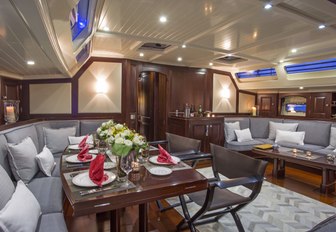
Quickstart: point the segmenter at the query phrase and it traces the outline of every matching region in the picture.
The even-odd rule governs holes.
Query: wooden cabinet
[[[332,97],[332,93],[311,93],[309,97],[308,110],[308,114],[307,116],[311,118],[330,118],[331,116],[331,109]]]
[[[205,152],[210,152],[210,143],[218,144],[224,146],[224,117],[198,117],[188,118],[172,116],[168,118],[168,132],[176,134],[187,137],[192,138],[198,139],[202,141],[201,150]]]
[[[0,124],[4,124],[4,120],[3,115],[4,115],[3,108],[3,104],[2,100],[4,99],[13,100],[21,100],[21,82],[18,80],[2,77],[0,77],[0,89],[1,101],[0,106],[1,104],[0,115]],[[20,109],[22,103],[20,101]]]
[[[259,115],[265,117],[276,117],[277,115],[277,94],[261,94],[259,95],[258,96],[258,101],[259,111]]]

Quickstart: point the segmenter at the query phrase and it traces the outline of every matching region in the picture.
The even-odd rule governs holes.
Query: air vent
[[[139,46],[139,50],[146,50],[159,51],[163,51],[167,48],[171,46],[172,45],[157,43],[144,43],[140,48]]]
[[[222,57],[215,60],[216,61],[221,63],[230,64],[234,64],[240,62],[247,61],[247,59],[239,58],[241,57],[229,56],[224,56],[226,57]]]

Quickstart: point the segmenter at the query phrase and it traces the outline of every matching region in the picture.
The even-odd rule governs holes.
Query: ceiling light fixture
[[[185,48],[186,48],[186,45],[184,44],[180,47]]]
[[[167,22],[167,17],[165,16],[160,16],[159,20],[162,24],[163,23]]]
[[[265,5],[264,8],[264,9],[268,9],[267,10],[272,8],[272,5],[269,3]]]
[[[140,53],[139,55],[140,57],[144,57],[144,53]]]
[[[103,31],[109,31],[109,27],[105,26],[104,28],[103,26]]]
[[[181,62],[182,61],[182,57],[178,57],[177,60],[177,61]]]
[[[211,62],[208,64],[211,66],[213,66],[213,63]]]
[[[231,57],[233,55],[231,54],[227,54],[228,57]]]
[[[279,63],[283,63],[285,61],[283,60],[279,60]]]
[[[297,52],[297,48],[296,50],[295,48],[291,50],[292,53],[296,53]]]
[[[27,63],[29,65],[35,65],[35,61],[31,60],[28,60]]]
[[[300,91],[301,90],[305,88],[302,86],[299,87]]]
[[[327,27],[323,24],[322,24],[321,25],[320,24],[318,28],[320,29],[323,29]]]

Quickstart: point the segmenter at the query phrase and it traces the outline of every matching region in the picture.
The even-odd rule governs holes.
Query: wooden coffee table
[[[321,193],[331,192],[335,191],[335,180],[336,162],[330,162],[327,160],[325,155],[321,155],[312,153],[311,157],[308,157],[304,151],[298,150],[295,154],[292,148],[280,147],[278,151],[274,151],[271,149],[263,150],[255,148],[251,149],[253,153],[267,157],[273,159],[273,168],[272,175],[277,178],[283,178],[285,175],[285,163],[286,161],[304,166],[317,168],[322,170],[322,178],[320,188]]]
[[[147,231],[147,204],[152,201],[158,200],[206,189],[208,185],[208,180],[202,175],[195,170],[189,167],[184,169],[173,171],[169,176],[153,176],[143,165],[140,169],[140,172],[134,173],[130,173],[129,178],[132,185],[130,188],[116,187],[119,184],[115,181],[103,187],[111,187],[112,189],[83,196],[79,195],[81,191],[86,191],[87,189],[72,185],[71,179],[80,172],[87,171],[89,167],[85,166],[78,168],[69,167],[64,158],[72,153],[65,151],[62,158],[61,171],[61,176],[63,187],[65,194],[68,199],[73,210],[73,216],[78,216],[104,212],[111,212],[111,220],[110,225],[111,231],[120,231],[120,209],[134,205],[139,205],[139,231]]]

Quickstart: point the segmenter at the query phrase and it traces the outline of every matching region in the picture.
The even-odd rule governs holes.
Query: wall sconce
[[[220,92],[220,94],[221,98],[228,99],[230,98],[230,90],[227,88],[223,88]]]
[[[108,87],[107,83],[105,79],[98,79],[96,83],[96,93],[99,93],[103,94],[107,93],[108,89]]]

